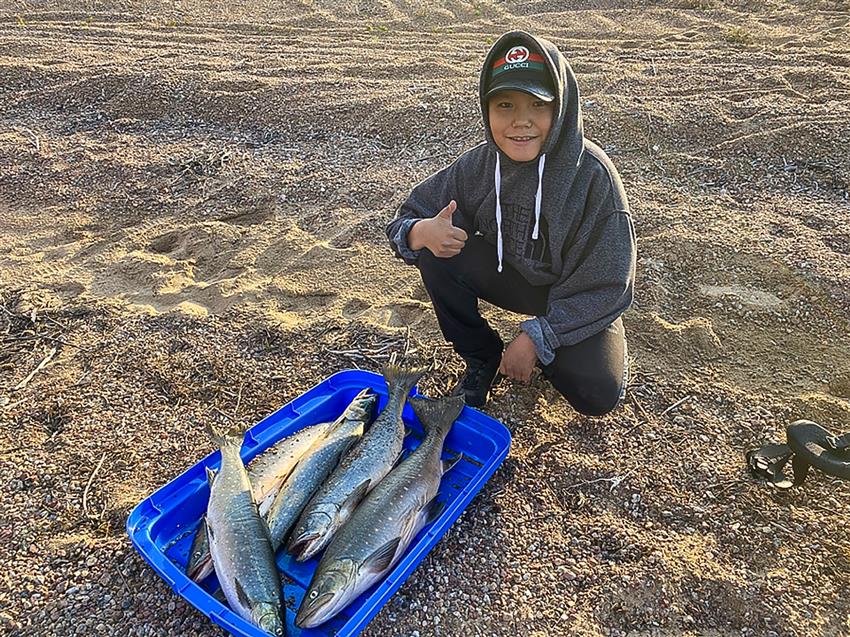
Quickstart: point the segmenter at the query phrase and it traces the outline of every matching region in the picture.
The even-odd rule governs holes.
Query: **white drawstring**
[[[503,269],[503,248],[502,225],[502,211],[500,198],[501,184],[500,157],[497,150],[496,155],[495,173],[494,178],[495,184],[496,206],[497,240],[498,272],[501,273]],[[535,223],[532,235],[532,240],[537,240],[539,235],[539,225],[542,203],[542,182],[545,163],[545,154],[542,154],[538,161],[538,184],[535,197]]]
[[[535,199],[535,223],[532,235],[532,240],[537,240],[539,235],[539,225],[542,201],[542,182],[545,163],[545,154],[541,154],[538,163],[538,184]]]
[[[500,168],[500,160],[498,150],[496,154],[495,177],[496,211],[497,233],[497,240],[498,272],[502,273],[503,247],[503,242],[501,226],[502,220],[502,212],[500,200],[501,179]]]

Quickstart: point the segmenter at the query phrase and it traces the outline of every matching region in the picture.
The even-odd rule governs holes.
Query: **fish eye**
[[[318,590],[315,589],[310,592],[309,598],[312,600],[318,597]]]

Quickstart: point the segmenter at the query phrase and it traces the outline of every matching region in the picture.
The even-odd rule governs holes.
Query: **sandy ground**
[[[609,152],[623,175],[639,235],[637,302],[625,317],[634,374],[625,406],[601,420],[579,417],[548,386],[501,383],[487,411],[510,426],[515,438],[509,459],[440,544],[363,634],[369,637],[427,635],[820,635],[850,635],[850,486],[815,472],[804,486],[783,495],[747,477],[743,450],[783,437],[783,426],[797,418],[814,419],[836,432],[850,430],[850,5],[846,0],[742,2],[670,0],[664,2],[436,0],[301,0],[297,2],[0,1],[0,337],[0,633],[14,635],[218,635],[222,632],[171,592],[131,548],[122,526],[131,507],[212,449],[190,418],[205,419],[215,407],[250,425],[332,372],[354,366],[377,370],[388,352],[406,347],[437,365],[422,387],[435,396],[454,384],[460,363],[443,343],[416,271],[391,258],[382,229],[410,187],[483,137],[475,97],[478,64],[495,36],[515,26],[552,38],[570,58],[580,82],[587,134]],[[487,310],[506,338],[515,333],[517,317]]]

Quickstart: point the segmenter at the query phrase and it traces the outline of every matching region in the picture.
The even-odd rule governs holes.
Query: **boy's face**
[[[509,90],[493,94],[488,101],[488,111],[490,127],[496,144],[512,160],[520,162],[531,161],[538,157],[551,127],[553,116],[554,102],[546,102],[522,91]]]

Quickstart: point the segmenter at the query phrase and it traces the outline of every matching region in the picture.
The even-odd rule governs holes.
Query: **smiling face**
[[[490,127],[496,144],[512,160],[520,162],[531,161],[538,157],[551,127],[555,102],[547,102],[522,91],[508,90],[492,95],[488,101],[488,114]]]

